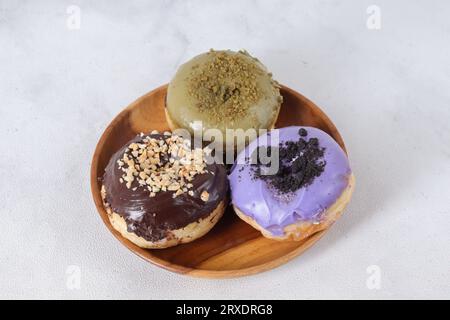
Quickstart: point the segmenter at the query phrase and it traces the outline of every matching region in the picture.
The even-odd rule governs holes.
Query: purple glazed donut
[[[301,240],[319,231],[327,228],[338,218],[349,201],[354,187],[354,179],[346,154],[333,138],[323,131],[312,127],[305,127],[294,126],[272,130],[260,136],[239,153],[229,176],[232,200],[234,208],[239,217],[260,231],[265,237],[281,240],[289,239],[294,240]],[[260,159],[254,155],[261,154],[271,154],[273,159],[271,163],[250,160]],[[268,167],[274,164],[279,168],[270,174]]]

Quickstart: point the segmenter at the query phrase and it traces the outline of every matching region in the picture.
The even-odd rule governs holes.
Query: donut
[[[244,51],[235,52],[230,50],[216,51],[212,50],[197,56],[180,66],[175,75],[168,85],[166,100],[166,118],[172,131],[178,128],[186,128],[192,132],[197,131],[204,132],[209,129],[219,130],[222,134],[216,138],[218,143],[223,142],[227,148],[235,148],[234,138],[227,142],[226,129],[255,130],[272,128],[277,118],[282,101],[278,83],[272,79],[272,75],[261,62]]]
[[[101,191],[103,202],[111,224],[121,235],[140,247],[150,249],[165,248],[192,241],[204,235],[214,226],[224,213],[228,187],[227,175],[223,165],[207,162],[207,148],[194,148],[190,140],[169,132],[161,133],[155,131],[146,135],[140,133],[112,156],[103,174]]]
[[[348,159],[345,153],[335,140],[322,130],[311,127],[292,126],[272,130],[252,142],[243,150],[239,153],[229,175],[232,205],[240,218],[261,232],[264,237],[279,240],[303,240],[315,233],[327,228],[338,219],[351,197],[354,186],[354,176],[350,168]],[[266,161],[261,161],[261,155],[266,155]]]

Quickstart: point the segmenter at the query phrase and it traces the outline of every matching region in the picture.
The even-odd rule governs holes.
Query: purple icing
[[[242,212],[252,218],[261,226],[276,236],[282,236],[287,225],[303,221],[320,222],[323,212],[331,206],[339,197],[347,186],[349,177],[351,173],[347,156],[333,138],[323,131],[312,127],[305,127],[294,126],[272,130],[278,130],[279,136],[279,142],[283,143],[287,141],[296,141],[300,138],[298,133],[300,128],[305,128],[308,133],[307,138],[318,138],[320,147],[325,148],[324,159],[326,163],[324,170],[309,186],[304,187],[289,195],[289,200],[283,199],[261,179],[255,179],[250,164],[245,164],[245,157],[252,154],[258,146],[277,145],[276,141],[270,139],[270,133],[262,135],[257,139],[251,142],[247,148],[241,151],[237,158],[229,177],[233,204]],[[272,137],[277,136],[272,133]]]

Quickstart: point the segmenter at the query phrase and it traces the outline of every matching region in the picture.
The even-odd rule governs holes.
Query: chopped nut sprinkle
[[[211,50],[208,54],[214,55],[211,61],[206,62],[201,68],[194,68],[189,76],[188,93],[198,101],[198,110],[202,112],[206,112],[214,118],[220,120],[231,120],[237,117],[246,115],[250,105],[258,101],[262,95],[259,88],[257,80],[257,76],[265,72],[255,64],[249,61],[247,52],[240,52],[233,54]]]
[[[209,193],[207,191],[203,191],[201,194],[200,198],[205,202],[208,201],[209,197]]]
[[[192,149],[190,141],[166,131],[162,135],[157,131],[152,131],[151,135],[145,136],[141,134],[142,139],[142,143],[133,142],[126,148],[122,158],[117,161],[118,167],[124,173],[119,179],[120,183],[126,183],[127,189],[137,190],[137,188],[146,188],[149,192],[150,197],[156,196],[156,193],[163,191],[171,191],[175,197],[186,192],[192,196],[193,194],[192,190],[193,186],[191,182],[196,175],[206,173],[206,156],[210,151],[206,148],[198,148]]]

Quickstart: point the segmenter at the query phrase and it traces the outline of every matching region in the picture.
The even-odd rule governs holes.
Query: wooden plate
[[[164,110],[164,101],[168,85],[164,85],[148,93],[131,104],[117,116],[106,129],[97,145],[93,158],[91,168],[91,187],[94,200],[98,211],[104,223],[117,239],[129,249],[142,258],[156,265],[171,271],[192,276],[214,278],[235,277],[253,274],[271,269],[285,263],[303,252],[320,239],[326,230],[317,233],[303,241],[297,242],[290,241],[281,242],[264,238],[259,232],[237,217],[230,205],[224,216],[212,230],[205,236],[193,242],[166,249],[150,250],[140,248],[123,237],[111,226],[106,212],[103,207],[100,192],[101,183],[99,181],[110,158],[117,150],[138,133],[154,130],[164,131],[169,129],[165,119]],[[331,135],[345,151],[344,143],[337,129],[327,116],[316,105],[300,94],[282,85],[281,91],[284,101],[275,127],[283,127],[293,125],[300,125],[317,127]]]

